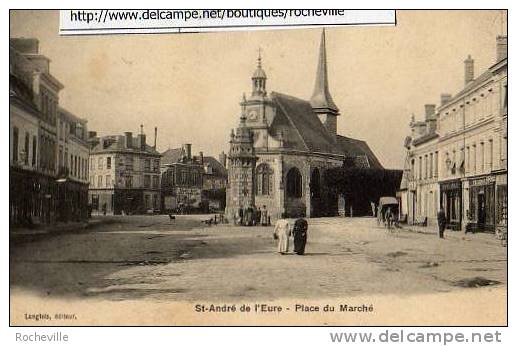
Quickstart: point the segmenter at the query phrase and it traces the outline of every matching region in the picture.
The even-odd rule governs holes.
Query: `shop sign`
[[[496,180],[496,177],[494,176],[486,176],[486,177],[475,179],[470,180],[469,183],[470,186],[484,186],[492,184],[494,184]]]
[[[454,181],[443,183],[440,184],[440,190],[444,191],[449,190],[454,190],[461,189],[461,181],[459,180],[455,181]]]

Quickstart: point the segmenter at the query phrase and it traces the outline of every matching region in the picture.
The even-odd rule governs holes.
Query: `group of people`
[[[293,237],[294,247],[294,253],[298,255],[304,255],[307,239],[308,223],[304,218],[300,218],[295,221],[292,227],[290,221],[284,218],[278,220],[276,224],[274,229],[273,236],[278,242],[278,253],[284,255],[289,252],[289,240],[291,236]]]
[[[266,226],[270,225],[270,218],[265,204],[263,207],[256,208],[252,206],[245,208],[240,207],[234,216],[234,224],[244,226],[260,226],[258,225]]]

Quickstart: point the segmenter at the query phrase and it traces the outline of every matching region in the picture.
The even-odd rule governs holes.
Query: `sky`
[[[228,151],[229,132],[238,124],[242,94],[251,92],[251,76],[254,72],[259,48],[262,52],[263,66],[268,76],[267,89],[309,100],[313,90],[321,32],[320,28],[258,31],[181,34],[79,36],[58,36],[59,16],[58,11],[10,11],[10,37],[36,37],[40,43],[40,52],[51,59],[50,72],[66,86],[60,93],[60,105],[78,116],[88,120],[88,128],[99,135],[120,134],[126,131],[139,132],[142,123],[149,143],[154,140],[154,126],[158,127],[157,147],[160,152],[192,142],[194,151],[217,157],[221,151]],[[338,119],[338,133],[367,141],[385,168],[403,168],[404,156],[403,140],[409,133],[408,125],[412,114],[423,120],[424,104],[439,104],[440,93],[458,93],[464,84],[464,60],[470,54],[475,62],[475,76],[479,75],[495,62],[495,38],[507,28],[501,22],[501,11],[397,11],[397,25],[384,27],[350,27],[328,28],[326,36],[330,91],[342,115]]]

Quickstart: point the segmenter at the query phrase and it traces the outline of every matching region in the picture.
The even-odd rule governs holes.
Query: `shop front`
[[[461,180],[458,179],[440,183],[440,206],[444,209],[446,217],[446,228],[454,230],[461,230],[462,212],[462,185]]]
[[[495,226],[496,201],[495,196],[495,176],[485,176],[469,180],[469,190],[470,198],[469,203],[470,207],[468,211],[469,221],[474,224],[475,231],[482,231],[495,232]]]
[[[497,202],[496,209],[496,222],[498,226],[507,226],[508,216],[508,198],[507,177],[507,173],[496,176],[496,198]]]
[[[495,232],[497,237],[502,240],[507,240],[508,226],[508,196],[507,179],[507,175],[506,171],[503,171],[502,174],[496,174],[496,228]]]
[[[56,203],[57,205],[56,216],[58,221],[63,222],[68,222],[73,221],[77,222],[82,221],[86,221],[88,217],[88,184],[71,180],[68,178],[61,178],[56,180],[57,184],[57,199]]]
[[[44,223],[49,224],[55,221],[57,205],[57,184],[54,178],[32,171],[27,171],[17,167],[10,167],[9,176],[9,222],[12,227]]]

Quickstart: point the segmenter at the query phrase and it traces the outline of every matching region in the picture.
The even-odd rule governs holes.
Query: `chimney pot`
[[[185,144],[184,146],[186,154],[188,160],[191,160],[192,156],[192,150],[191,152],[192,145],[190,144]]]
[[[132,148],[133,144],[132,141],[133,143],[132,136],[132,132],[125,132],[126,148]]]
[[[468,58],[464,61],[465,67],[465,85],[469,83],[474,80],[474,61],[471,57],[471,55],[468,55]]]
[[[156,151],[157,137],[157,127],[155,127],[154,141],[154,145],[153,147]]]
[[[445,105],[446,104],[451,100],[452,96],[452,95],[447,93],[443,93],[440,95],[441,101],[441,106]]]
[[[498,35],[496,39],[496,62],[498,62],[506,58],[507,58],[507,36],[505,35]]]
[[[138,137],[138,145],[136,147],[138,148],[139,146],[140,150],[145,150],[146,148],[146,135],[144,134],[139,134]]]
[[[425,119],[426,121],[434,118],[434,116],[436,108],[435,104],[427,104],[423,107],[425,107]]]

